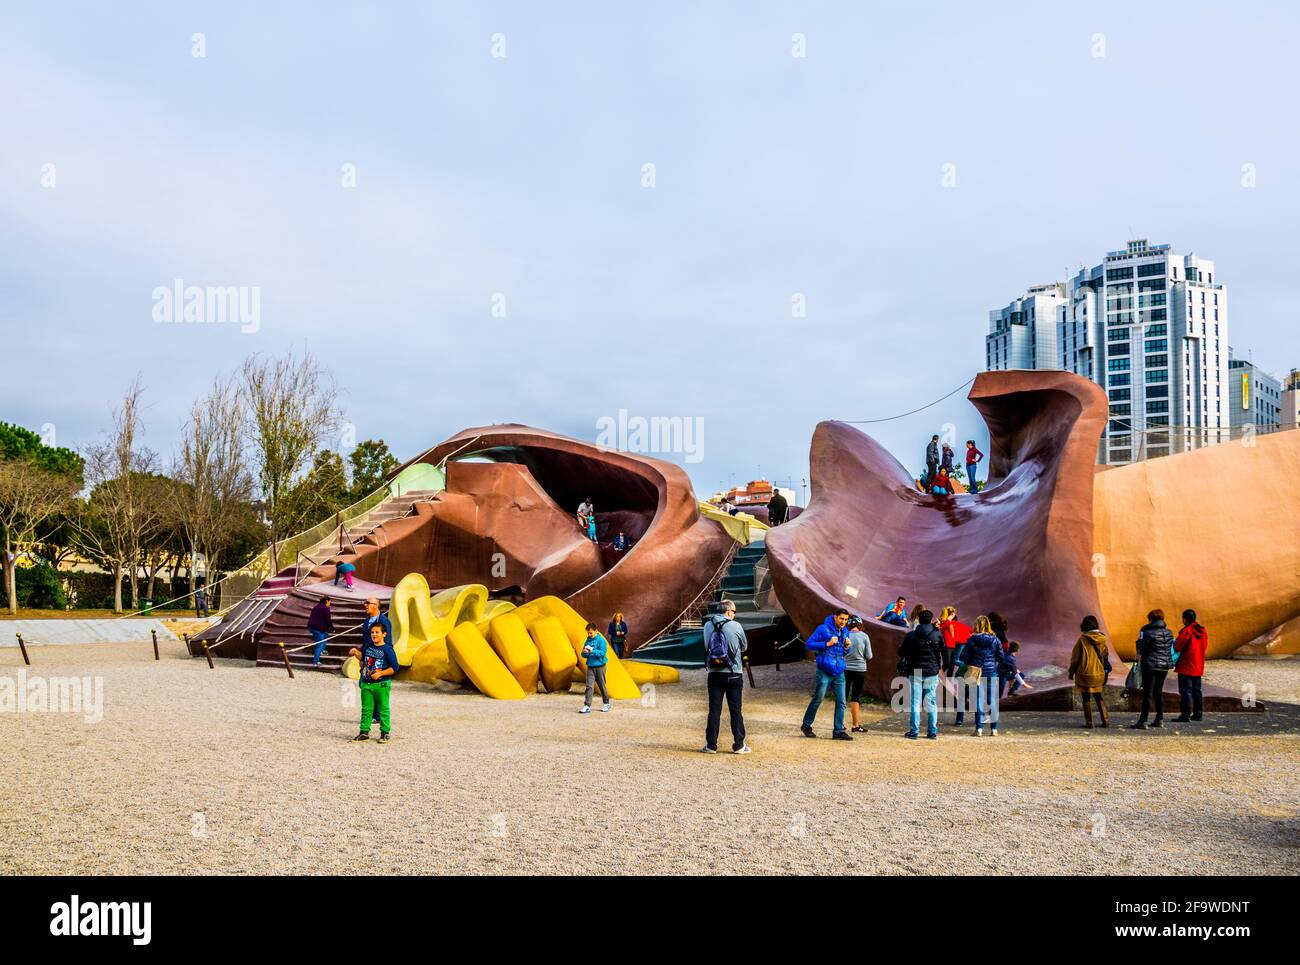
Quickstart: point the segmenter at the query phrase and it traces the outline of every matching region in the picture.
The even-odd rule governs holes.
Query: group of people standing
[[[946,443],[940,444],[940,438],[937,434],[933,436],[926,449],[926,474],[921,482],[926,492],[934,495],[949,496],[954,494],[954,453],[952,447]],[[978,488],[976,479],[978,464],[984,459],[984,455],[976,446],[972,438],[966,441],[965,460],[965,470],[966,488],[973,493]]]
[[[878,612],[877,619],[908,629],[899,647],[896,670],[907,682],[908,739],[919,739],[923,713],[927,739],[939,738],[937,690],[941,683],[957,702],[954,726],[961,726],[968,710],[974,711],[974,736],[999,735],[999,698],[1031,687],[1017,666],[1018,642],[1007,639],[1008,622],[996,612],[978,616],[970,626],[959,620],[956,606],[945,607],[938,616],[920,604],[907,616],[907,599],[901,596]],[[1140,716],[1132,728],[1163,727],[1163,687],[1171,669],[1178,673],[1181,722],[1203,720],[1202,680],[1209,636],[1193,609],[1182,611],[1183,626],[1176,637],[1166,625],[1162,610],[1153,609],[1138,637],[1136,658],[1125,690],[1142,695]],[[814,722],[828,692],[835,697],[832,740],[852,741],[852,733],[866,733],[860,709],[872,647],[863,619],[840,607],[809,636],[804,646],[815,656],[814,688],[800,727],[803,736],[815,739]],[[708,701],[704,753],[717,754],[722,705],[727,704],[734,754],[749,754],[742,708],[747,640],[733,601],[725,598],[703,625]],[[355,741],[368,741],[373,723],[381,724],[381,744],[391,735],[391,680],[399,667],[392,645],[392,627],[376,596],[366,598],[361,647],[348,652],[360,662],[361,721]],[[1112,668],[1108,639],[1094,615],[1083,618],[1067,672],[1080,698],[1086,728],[1110,726],[1103,693]],[[582,714],[590,714],[595,690],[601,694],[603,713],[612,709],[604,678],[610,652],[623,659],[629,630],[624,613],[616,612],[603,635],[594,623],[588,623],[582,653],[587,672]],[[327,640],[335,634],[330,596],[321,597],[307,621],[316,644],[312,665],[319,665]]]
[[[970,626],[959,620],[956,606],[944,607],[936,621],[934,613],[919,603],[908,615],[906,598],[900,596],[877,613],[877,619],[907,629],[898,651],[897,673],[907,680],[908,739],[919,739],[923,711],[929,740],[939,735],[937,690],[941,683],[957,702],[953,726],[962,726],[967,712],[973,712],[974,736],[998,736],[1000,725],[999,698],[1033,688],[1018,667],[1019,642],[1008,639],[1008,621],[996,612],[978,616]],[[1141,713],[1133,728],[1163,727],[1163,689],[1169,670],[1177,671],[1181,722],[1203,720],[1202,680],[1209,635],[1193,609],[1182,612],[1183,627],[1176,637],[1165,624],[1162,610],[1151,610],[1136,642],[1137,657],[1125,687],[1126,693],[1142,694]],[[816,657],[814,692],[800,728],[806,737],[816,737],[811,727],[826,693],[833,692],[836,706],[833,739],[852,740],[844,728],[845,702],[851,701],[854,732],[867,730],[859,725],[859,703],[871,646],[861,619],[840,608],[811,634],[805,645]],[[1079,696],[1086,728],[1094,728],[1094,707],[1102,727],[1110,726],[1103,691],[1112,668],[1108,639],[1095,615],[1083,619],[1067,672]]]

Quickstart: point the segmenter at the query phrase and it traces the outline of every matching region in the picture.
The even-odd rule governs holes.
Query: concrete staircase
[[[784,635],[788,639],[794,632],[784,611],[777,609],[759,609],[753,600],[756,590],[754,567],[766,557],[766,546],[762,542],[750,544],[738,550],[706,609],[708,615],[719,612],[721,599],[730,598],[736,605],[736,619],[744,629],[751,646],[751,662],[777,662],[766,658],[766,651],[770,651],[777,638]],[[700,669],[704,667],[704,643],[701,619],[686,620],[674,631],[664,634],[633,652],[630,659],[685,669]],[[787,648],[790,662],[798,659],[802,652],[798,647]]]
[[[439,495],[440,490],[414,489],[397,496],[389,496],[369,511],[366,516],[347,528],[345,532],[350,541],[357,542],[382,523],[409,515],[416,503],[428,501]],[[333,558],[338,552],[339,538],[337,530],[304,551],[303,555],[313,560],[322,560]]]
[[[336,632],[358,625],[365,619],[364,602],[368,595],[381,596],[381,613],[386,611],[390,588],[357,581],[353,592],[348,593],[342,584],[336,587],[329,583],[307,585],[292,589],[264,622],[257,636],[257,666],[284,667],[279,645],[282,641],[287,651],[305,647],[289,654],[290,664],[296,669],[315,669],[337,672],[352,647],[360,647],[362,640],[361,632],[355,629],[329,640],[319,668],[311,668],[314,641],[306,625],[311,610],[324,595],[332,598],[331,615]]]

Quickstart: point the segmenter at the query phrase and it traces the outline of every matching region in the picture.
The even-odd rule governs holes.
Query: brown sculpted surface
[[[360,543],[353,558],[360,578],[392,586],[410,572],[421,572],[434,590],[472,582],[484,583],[494,592],[518,586],[530,598],[552,593],[602,627],[618,609],[625,612],[632,649],[664,629],[709,583],[735,543],[719,525],[701,517],[688,477],[680,467],[655,458],[608,450],[557,434],[517,424],[467,429],[420,456],[418,461],[436,464],[447,458],[447,490],[430,502],[417,504],[413,516],[383,523]],[[573,517],[585,497],[593,500],[599,525],[599,546],[585,537]],[[632,542],[632,549],[617,554],[610,544],[619,530]],[[313,577],[332,579],[332,567],[321,567]]]
[[[1177,633],[1182,609],[1191,606],[1209,630],[1210,657],[1222,657],[1263,636],[1272,642],[1266,653],[1295,652],[1296,621],[1300,611],[1300,431],[1285,431],[1205,448],[1112,469],[1096,476],[1094,544],[1106,567],[1096,582],[1118,651],[1130,658],[1144,614],[1154,606],[1165,610],[1170,627]]]
[[[1069,685],[1064,675],[1083,614],[1103,616],[1091,572],[1094,461],[1097,443],[1107,415],[1106,393],[1093,382],[1059,371],[982,372],[968,395],[990,428],[989,484],[983,493],[934,498],[918,491],[906,469],[873,439],[845,423],[823,422],[816,428],[810,453],[812,488],[810,506],[799,518],[767,534],[768,556],[777,596],[805,635],[839,605],[870,618],[900,594],[937,612],[946,604],[958,605],[963,619],[996,610],[1009,620],[1011,638],[1021,642],[1020,665],[1025,672],[1040,671],[1031,696]],[[869,689],[878,696],[888,696],[903,630],[872,620],[868,628],[876,654],[869,671]]]

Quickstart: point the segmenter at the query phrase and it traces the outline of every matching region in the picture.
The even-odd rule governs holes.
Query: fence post
[[[26,647],[21,633],[16,631],[15,635],[17,638],[24,662],[26,665],[30,666],[30,661]]]
[[[279,646],[281,650],[282,658],[290,679],[294,679],[294,673],[288,657],[284,642],[280,642]]]
[[[202,641],[202,644],[205,656],[210,669],[215,669],[210,653],[207,641]]]
[[[151,631],[154,653],[156,661],[160,660],[157,632],[156,628],[152,628]]]

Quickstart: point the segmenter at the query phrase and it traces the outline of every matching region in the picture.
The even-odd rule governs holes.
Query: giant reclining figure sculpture
[[[724,526],[702,515],[686,473],[676,465],[650,457],[606,449],[553,433],[516,424],[466,429],[412,461],[446,466],[446,491],[415,506],[412,515],[384,522],[341,557],[354,561],[360,579],[390,587],[414,572],[436,589],[481,583],[491,595],[517,592],[527,600],[553,595],[603,625],[616,610],[624,612],[629,628],[628,650],[654,638],[676,620],[712,582],[737,542]],[[574,511],[585,497],[592,497],[601,529],[599,544],[587,539],[574,520]],[[333,560],[311,572],[312,581],[333,579]],[[630,549],[619,553],[609,544],[619,531],[630,541]]]
[[[1137,631],[1147,610],[1161,606],[1176,624],[1180,609],[1192,605],[1210,628],[1214,656],[1231,650],[1300,615],[1300,494],[1277,486],[1266,500],[1259,495],[1263,481],[1300,475],[1300,431],[1257,438],[1251,448],[1237,442],[1097,473],[1094,454],[1109,411],[1106,393],[1092,381],[1059,371],[982,372],[968,395],[990,428],[989,480],[982,493],[936,498],[919,492],[907,471],[875,440],[842,422],[823,422],[815,430],[810,455],[813,498],[804,514],[767,534],[767,549],[775,592],[805,636],[838,606],[871,617],[898,594],[935,609],[952,602],[966,618],[993,610],[1009,619],[1011,638],[1021,641],[1020,664],[1036,688],[1009,701],[1008,707],[1067,707],[1071,698],[1066,670],[1082,616],[1095,613],[1110,630],[1118,653],[1130,660]],[[869,629],[877,657],[869,665],[868,690],[881,698],[890,695],[902,630],[875,620]],[[1211,708],[1238,709],[1240,698],[1206,689]],[[1269,553],[1258,552],[1247,537],[1262,526],[1270,527]]]

